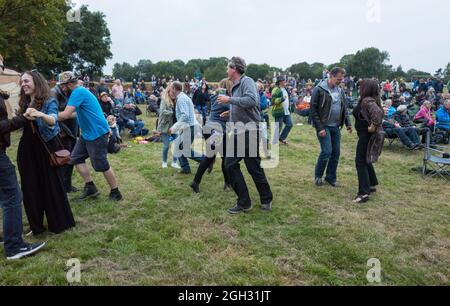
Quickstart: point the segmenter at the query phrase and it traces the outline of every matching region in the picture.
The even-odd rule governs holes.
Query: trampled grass
[[[162,144],[137,145],[109,158],[118,177],[125,200],[118,204],[107,201],[108,189],[102,175],[95,174],[95,181],[103,193],[98,200],[84,203],[71,202],[77,224],[77,228],[60,235],[46,235],[33,239],[47,241],[46,249],[35,257],[17,262],[9,262],[0,257],[0,285],[66,285],[67,261],[74,257],[81,261],[82,285],[367,285],[368,259],[379,258],[382,268],[382,285],[450,285],[450,190],[448,182],[438,179],[424,180],[410,169],[421,165],[422,153],[406,151],[397,144],[386,149],[376,169],[381,183],[379,191],[368,204],[359,207],[351,202],[357,191],[357,181],[354,163],[356,136],[344,134],[339,178],[342,188],[334,190],[330,187],[317,188],[313,186],[313,169],[320,149],[311,126],[294,126],[290,139],[291,146],[281,148],[281,161],[278,168],[266,171],[275,196],[273,213],[267,214],[255,210],[249,214],[234,216],[227,215],[226,209],[235,205],[235,194],[223,192],[223,183],[219,163],[213,173],[205,178],[199,195],[194,195],[188,186],[193,176],[181,176],[173,169],[162,170],[160,159]],[[258,195],[250,177],[245,174],[256,209],[258,203]],[[15,161],[16,149],[20,133],[13,136],[14,146],[8,153]],[[75,186],[83,187],[78,173],[75,177]],[[155,119],[144,118],[153,128]]]

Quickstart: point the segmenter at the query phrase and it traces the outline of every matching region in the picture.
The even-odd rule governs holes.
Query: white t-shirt
[[[281,88],[283,93],[284,100],[283,104],[284,110],[286,116],[291,114],[290,113],[289,107],[290,105],[289,96],[285,88]]]

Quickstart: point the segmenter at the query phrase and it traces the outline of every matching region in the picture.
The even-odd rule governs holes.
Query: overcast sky
[[[149,59],[153,61],[182,59],[185,63],[188,59],[239,55],[253,63],[265,63],[284,68],[303,61],[331,64],[339,61],[342,56],[364,48],[373,46],[389,52],[391,56],[391,64],[395,66],[402,65],[405,71],[411,68],[433,72],[450,62],[450,17],[450,0],[347,0],[343,1],[327,0],[176,0],[159,1],[149,0],[78,0],[79,3],[89,5],[90,9],[104,12],[111,32],[113,59],[108,62],[105,73],[110,73],[115,62],[127,62],[134,65],[141,59]]]

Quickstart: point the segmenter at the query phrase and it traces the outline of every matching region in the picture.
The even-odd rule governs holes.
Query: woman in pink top
[[[418,120],[422,120],[426,121],[425,126],[431,129],[434,129],[435,121],[432,117],[431,109],[432,105],[433,104],[429,101],[425,101],[422,106],[420,110],[416,115],[414,119],[414,121]]]
[[[114,101],[116,105],[120,104],[121,105],[123,104],[124,96],[124,89],[120,79],[115,80],[115,84],[112,88],[112,95],[114,99]]]

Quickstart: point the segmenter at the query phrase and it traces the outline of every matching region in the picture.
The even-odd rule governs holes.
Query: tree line
[[[389,64],[390,56],[387,51],[382,51],[374,47],[370,47],[359,51],[354,54],[344,55],[339,62],[327,65],[323,63],[311,63],[303,62],[295,64],[285,70],[265,64],[248,64],[247,75],[255,79],[261,79],[272,80],[275,75],[280,73],[287,74],[300,79],[313,80],[322,78],[325,69],[331,70],[333,67],[337,66],[345,68],[348,74],[357,78],[375,77],[381,80],[400,78],[410,80],[415,77],[436,77],[441,78],[450,77],[450,63],[444,68],[437,71],[433,74],[415,69],[404,71],[401,65],[395,68]],[[172,77],[176,79],[183,80],[187,77],[191,79],[199,75],[211,81],[216,82],[226,77],[226,70],[228,59],[224,57],[219,58],[201,59],[196,59],[190,60],[186,63],[180,60],[170,61],[163,61],[154,63],[150,60],[141,60],[134,66],[128,63],[115,63],[113,70],[114,76],[130,81],[139,79],[150,80],[153,75],[157,77]]]

